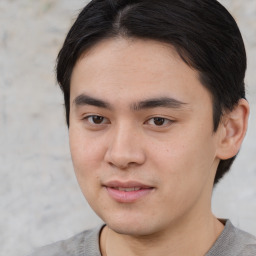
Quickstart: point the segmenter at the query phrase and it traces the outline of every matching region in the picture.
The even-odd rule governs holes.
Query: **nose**
[[[135,128],[130,128],[124,125],[112,131],[112,133],[109,139],[108,147],[105,156],[105,161],[111,165],[116,167],[120,169],[126,169],[132,166],[138,166],[144,163],[146,158],[141,141],[141,134],[138,133]]]

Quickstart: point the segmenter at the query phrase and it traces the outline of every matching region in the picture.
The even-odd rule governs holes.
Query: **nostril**
[[[111,167],[116,168],[123,170],[127,169],[130,164],[129,163],[127,164],[123,164],[116,162],[108,162],[108,163]]]

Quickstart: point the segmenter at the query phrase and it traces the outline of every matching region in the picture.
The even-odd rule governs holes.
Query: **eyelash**
[[[151,119],[154,122],[160,122],[160,125],[154,124],[156,123],[152,124],[152,125],[156,127],[165,127],[169,125],[174,122],[174,121],[167,118],[162,117],[158,116],[154,117],[153,117],[149,119],[144,123],[146,123],[150,124]]]
[[[108,120],[108,119],[102,116],[98,115],[90,115],[83,118],[83,120],[85,120],[91,124],[92,125],[96,125],[96,126],[105,124],[107,123],[95,123],[93,120],[93,118],[100,118],[98,119]],[[90,120],[91,118],[91,122]]]
[[[159,116],[155,116],[148,119],[144,124],[148,124],[157,127],[165,127],[170,125],[175,121],[173,120]],[[89,115],[83,118],[83,120],[85,120],[92,125],[97,126],[108,124],[111,122],[106,118],[104,116],[96,115]],[[95,120],[93,120],[94,118],[98,118],[100,122],[101,123],[95,123]],[[154,122],[160,122],[160,124],[159,125],[155,123],[152,124],[152,120]],[[101,122],[102,120],[106,122]]]

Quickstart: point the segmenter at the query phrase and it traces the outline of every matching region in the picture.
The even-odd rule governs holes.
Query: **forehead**
[[[82,62],[85,66],[85,62],[86,63],[93,68],[97,66],[98,69],[102,71],[108,70],[117,71],[122,68],[126,68],[130,70],[139,71],[143,70],[147,72],[149,67],[151,72],[153,71],[152,66],[157,73],[161,68],[165,66],[176,65],[180,62],[182,62],[176,50],[172,45],[154,40],[147,39],[127,38],[117,37],[119,38],[114,38],[106,39],[102,40],[87,50],[81,55],[76,64],[75,67],[79,65]],[[120,65],[115,65],[118,63]]]
[[[197,94],[203,96],[202,93],[205,94],[205,89],[200,82],[198,72],[190,68],[180,57],[172,45],[152,40],[114,38],[116,39],[107,39],[100,42],[87,51],[80,57],[75,66],[71,78],[71,98],[76,96],[80,93],[90,94],[95,94],[105,98],[111,96],[117,98],[122,96],[122,98],[140,100],[141,97],[162,97],[169,93],[171,98],[176,98],[185,102],[187,96],[193,97]]]

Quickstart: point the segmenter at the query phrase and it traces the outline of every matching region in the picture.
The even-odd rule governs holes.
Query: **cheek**
[[[70,148],[74,169],[77,180],[81,190],[90,205],[93,205],[93,201],[97,198],[97,192],[100,187],[100,180],[98,172],[99,166],[103,161],[100,161],[101,149],[98,145],[97,141],[91,139],[84,135],[84,131],[80,132],[79,129],[75,129],[71,128],[69,131],[69,138]]]
[[[200,198],[207,195],[201,192],[205,190],[209,179],[211,178],[212,164],[214,157],[214,147],[210,145],[204,140],[195,142],[193,138],[183,137],[179,138],[177,137],[170,142],[164,144],[164,146],[157,145],[152,152],[151,158],[152,160],[151,164],[157,172],[162,193],[161,199],[163,204],[170,208],[170,211],[178,213],[180,212],[184,212],[195,204],[195,202]]]
[[[80,183],[80,179],[88,180],[92,176],[97,175],[97,171],[98,167],[102,164],[102,160],[101,160],[104,155],[104,149],[100,142],[99,138],[89,136],[85,134],[80,129],[70,128],[69,133],[69,140],[70,148],[74,169],[79,182]]]
[[[155,141],[151,151],[151,158],[157,168],[163,172],[163,177],[172,181],[175,186],[181,184],[180,187],[186,183],[194,184],[208,176],[215,158],[215,145],[213,136],[210,127],[208,132],[202,129],[194,129],[190,128],[183,132],[179,130],[179,134],[170,135],[167,140],[161,142]]]

